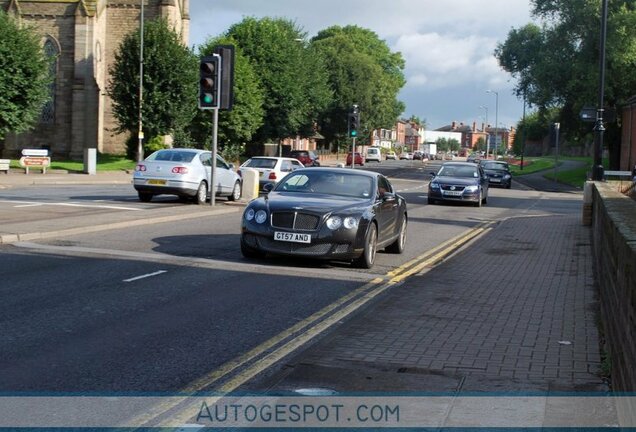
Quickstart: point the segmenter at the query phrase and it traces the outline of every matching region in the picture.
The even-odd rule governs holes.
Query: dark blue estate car
[[[428,193],[428,203],[433,204],[439,201],[469,202],[479,207],[483,204],[487,204],[489,181],[481,166],[477,164],[466,162],[445,162],[437,173],[431,173],[433,176],[429,184]]]

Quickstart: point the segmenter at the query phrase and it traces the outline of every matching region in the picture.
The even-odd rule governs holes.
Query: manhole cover
[[[339,394],[335,390],[324,388],[304,388],[302,389],[297,389],[293,392],[303,395],[308,396],[330,396]]]

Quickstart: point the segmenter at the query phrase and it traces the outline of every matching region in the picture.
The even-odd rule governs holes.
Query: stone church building
[[[166,18],[187,43],[189,32],[189,0],[0,0],[0,8],[19,19],[22,24],[32,26],[41,36],[41,41],[44,53],[55,58],[50,71],[55,77],[51,87],[51,100],[44,107],[38,123],[31,132],[6,136],[4,142],[0,141],[0,154],[6,157],[14,157],[24,148],[47,148],[54,156],[81,159],[86,148],[96,148],[99,152],[119,154],[125,153],[125,143],[128,138],[127,134],[116,134],[116,121],[112,114],[111,99],[105,94],[110,77],[108,72],[114,60],[114,55],[124,37],[140,27],[141,1],[144,1],[144,20],[150,20],[160,17]]]

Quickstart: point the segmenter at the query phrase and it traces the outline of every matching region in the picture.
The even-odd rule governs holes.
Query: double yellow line
[[[179,392],[183,394],[192,394],[205,390],[226,394],[235,390],[257,375],[292,353],[390,288],[401,282],[408,277],[440,262],[472,240],[492,229],[493,222],[485,222],[439,245],[432,250],[404,264],[382,277],[376,278],[332,303],[309,317],[208,374],[198,379]],[[146,424],[155,420],[175,408],[174,402],[153,407],[142,417],[137,418],[132,424]],[[179,419],[185,424],[194,411],[179,408],[183,419]],[[169,423],[173,425],[181,414],[170,415]],[[233,374],[240,369],[239,373]]]

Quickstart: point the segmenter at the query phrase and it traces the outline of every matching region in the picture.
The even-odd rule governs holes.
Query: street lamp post
[[[523,170],[524,164],[525,143],[526,135],[526,125],[525,121],[526,113],[526,97],[524,92],[523,106],[523,110],[522,125],[523,123],[521,142],[521,159],[520,170]]]
[[[485,115],[484,120],[485,124],[483,132],[486,132],[486,145],[488,145],[489,137],[487,133],[488,121],[488,107],[486,106],[480,106],[479,108],[485,111]]]
[[[497,146],[498,136],[498,92],[496,91],[491,90],[487,90],[487,93],[494,93],[496,97],[496,111],[495,130],[495,146]],[[486,159],[488,159],[488,149],[487,147]]]
[[[594,128],[595,132],[594,159],[594,165],[592,171],[592,180],[597,181],[603,180],[604,174],[604,169],[602,163],[602,154],[604,134],[605,128],[603,122],[605,67],[607,25],[608,5],[608,0],[603,0],[602,7],[601,25],[600,46],[600,52],[599,67],[600,71],[599,88],[599,96],[596,123]]]
[[[138,125],[138,139],[137,162],[141,162],[143,159],[143,140],[144,138],[142,126],[143,87],[143,64],[144,32],[144,0],[140,0],[141,7],[140,14],[140,48],[139,71],[139,102]]]

